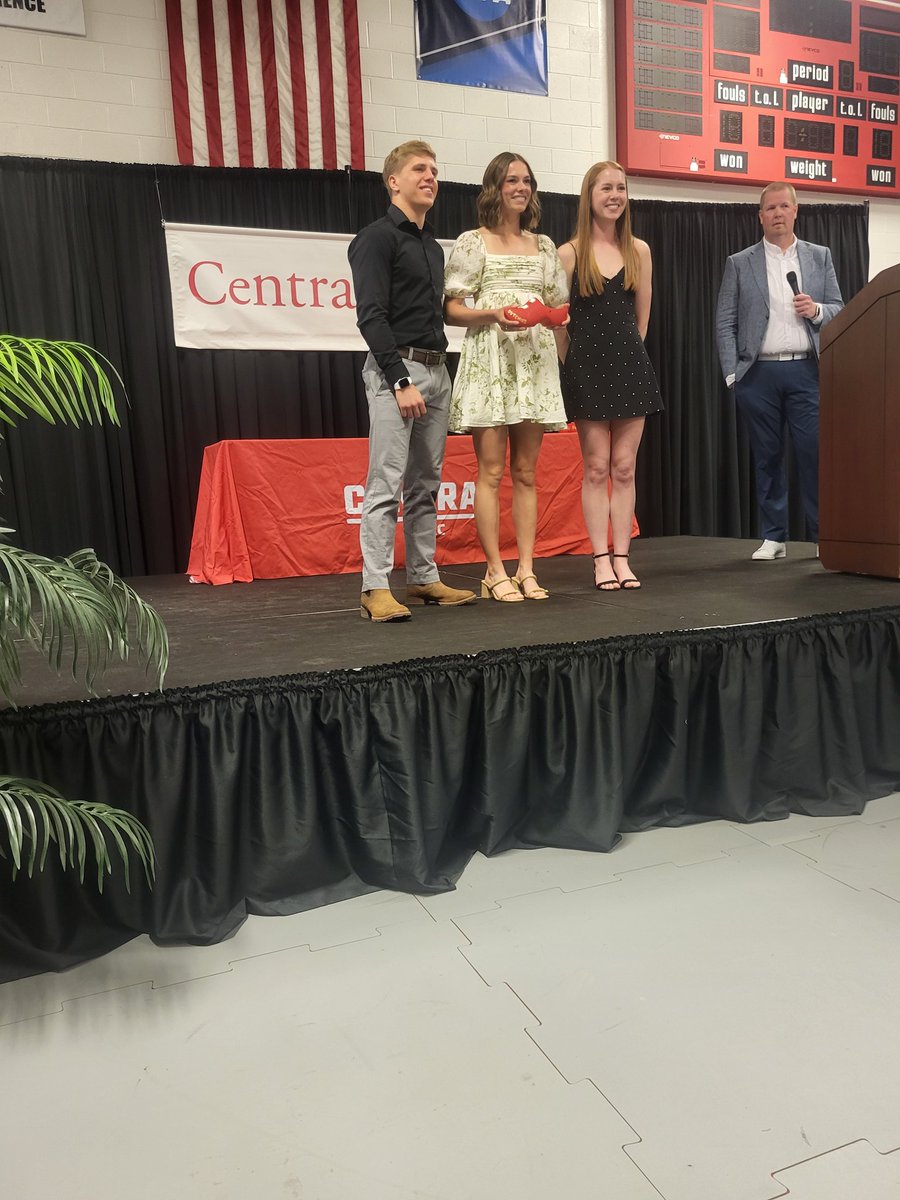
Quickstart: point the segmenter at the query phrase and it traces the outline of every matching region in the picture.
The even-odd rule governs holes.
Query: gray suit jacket
[[[717,343],[723,374],[726,378],[733,374],[738,381],[757,359],[764,339],[769,318],[769,292],[764,239],[754,245],[728,258],[719,296],[716,317]],[[821,306],[822,316],[818,326],[812,326],[817,350],[820,329],[842,309],[843,303],[829,248],[798,240],[797,244],[802,290]]]

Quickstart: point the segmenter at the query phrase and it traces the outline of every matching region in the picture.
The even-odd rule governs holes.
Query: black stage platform
[[[160,941],[206,942],[229,936],[248,912],[287,913],[380,886],[427,893],[451,888],[472,852],[545,845],[610,851],[621,831],[708,819],[773,820],[795,811],[826,815],[860,812],[867,800],[900,788],[900,593],[898,582],[827,573],[810,545],[790,544],[788,559],[766,564],[748,560],[755,542],[680,537],[636,542],[631,562],[645,584],[639,592],[597,593],[588,558],[560,558],[538,564],[550,600],[507,605],[485,601],[462,609],[415,608],[412,622],[375,626],[358,616],[358,576],[293,579],[211,588],[176,577],[132,581],[165,619],[171,638],[171,664],[164,693],[146,693],[147,679],[136,665],[113,666],[103,682],[108,695],[85,702],[78,686],[29,659],[19,712],[0,712],[2,771],[41,778],[67,793],[128,807],[149,824],[160,860],[152,893],[138,880],[130,896],[114,878],[100,899],[52,867],[37,881],[0,879],[0,980],[76,962],[147,931]],[[482,564],[444,569],[446,581],[476,586]]]
[[[900,583],[828,572],[819,565],[812,544],[791,543],[788,558],[771,563],[752,563],[749,556],[759,543],[725,539],[678,537],[636,541],[631,562],[645,584],[639,592],[598,593],[592,586],[592,566],[588,557],[563,557],[539,563],[540,580],[552,593],[550,601],[507,605],[486,601],[456,610],[418,607],[411,622],[374,626],[358,617],[359,577],[350,575],[266,580],[216,587],[190,584],[184,575],[131,580],[141,596],[157,607],[169,630],[172,660],[165,685],[168,690],[220,681],[355,668],[437,656],[624,636],[742,625],[900,604]],[[37,656],[29,660],[19,706],[85,698],[83,689],[70,678],[57,678]],[[102,682],[103,695],[147,690],[146,676],[136,665],[114,664]],[[478,563],[444,568],[441,576],[452,585],[477,589],[484,567]],[[404,577],[397,573],[394,592],[403,599]]]

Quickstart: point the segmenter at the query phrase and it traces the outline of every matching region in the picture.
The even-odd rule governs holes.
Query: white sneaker
[[[768,540],[764,540],[757,550],[753,552],[751,559],[758,561],[769,561],[786,557],[786,547],[784,542]]]

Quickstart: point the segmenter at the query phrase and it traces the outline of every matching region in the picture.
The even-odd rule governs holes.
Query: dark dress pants
[[[736,404],[747,425],[754,460],[758,501],[761,517],[761,537],[784,543],[788,534],[788,500],[784,461],[784,429],[789,428],[796,457],[798,475],[809,540],[818,541],[818,464],[819,408],[818,367],[814,358],[789,361],[757,361],[734,387]]]

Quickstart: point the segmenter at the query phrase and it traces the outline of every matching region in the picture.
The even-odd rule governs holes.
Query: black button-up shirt
[[[357,324],[387,382],[391,387],[408,373],[397,351],[399,345],[434,350],[447,350],[443,318],[444,254],[427,222],[422,230],[392,203],[385,216],[364,228],[351,242],[348,251],[357,303]]]

